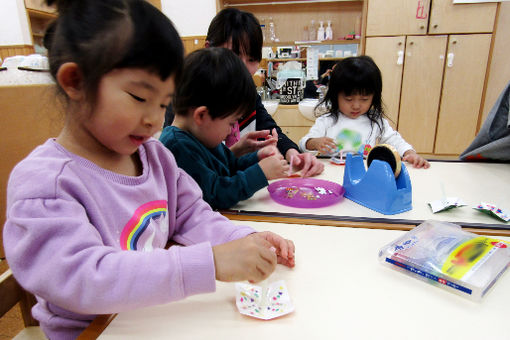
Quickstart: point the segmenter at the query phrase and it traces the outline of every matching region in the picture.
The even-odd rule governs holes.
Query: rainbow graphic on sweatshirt
[[[167,202],[164,200],[159,200],[146,203],[139,207],[123,229],[120,238],[120,245],[123,250],[137,250],[137,243],[139,238],[145,230],[150,224],[151,220],[156,219],[161,216],[166,216],[167,212]]]

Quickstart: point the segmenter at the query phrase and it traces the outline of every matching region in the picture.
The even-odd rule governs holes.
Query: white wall
[[[211,20],[216,14],[216,0],[161,0],[162,12],[171,19],[179,33],[181,37],[190,36],[205,36]]]
[[[32,45],[32,41],[28,24],[28,20],[24,4],[24,0],[1,0],[0,21],[0,46],[19,45]]]

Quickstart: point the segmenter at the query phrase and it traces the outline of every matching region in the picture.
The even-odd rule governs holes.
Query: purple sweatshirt
[[[8,182],[7,219],[4,228],[4,247],[9,264],[18,282],[27,290],[35,294],[38,302],[32,311],[45,333],[52,339],[73,339],[99,314],[113,313],[182,299],[190,295],[215,291],[215,271],[212,246],[240,238],[254,232],[252,228],[236,226],[220,214],[211,210],[208,204],[203,201],[201,191],[193,179],[177,167],[174,157],[159,141],[151,139],[137,150],[143,165],[143,174],[137,177],[125,176],[106,170],[83,158],[71,153],[52,139],[37,148],[14,168]],[[165,251],[164,247],[170,238],[187,247],[174,246]]]

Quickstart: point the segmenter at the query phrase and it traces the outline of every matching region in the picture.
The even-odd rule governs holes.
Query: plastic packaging
[[[419,279],[475,301],[481,300],[504,272],[510,264],[510,243],[500,240],[463,231],[460,226],[445,222],[430,220],[421,224],[394,241],[382,248],[379,252],[379,260],[384,264],[405,274]]]

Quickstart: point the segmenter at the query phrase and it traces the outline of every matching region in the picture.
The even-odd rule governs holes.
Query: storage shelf
[[[361,40],[357,39],[353,39],[351,40],[335,40],[313,41],[284,41],[272,43],[264,43],[264,46],[267,47],[286,46],[289,45],[331,45],[352,44],[359,44]]]
[[[273,58],[271,59],[264,59],[267,60],[269,62],[277,62],[296,61],[305,61],[308,59],[304,58]],[[319,58],[319,61],[336,61],[344,59],[344,58],[339,57],[339,58],[332,57],[330,58]]]
[[[364,0],[275,0],[271,1],[249,0],[236,0],[231,2],[227,1],[224,2],[224,6],[227,7],[251,6],[279,5],[300,4],[320,3],[343,2],[361,2]]]

